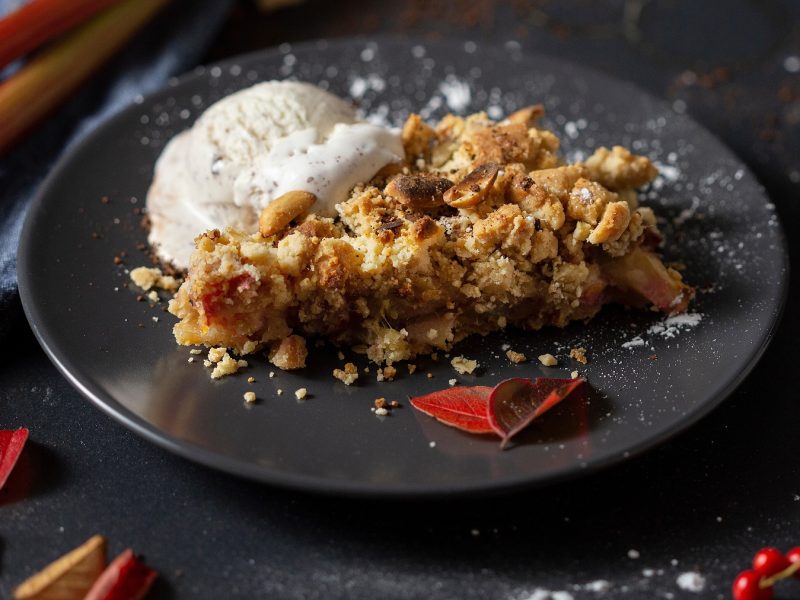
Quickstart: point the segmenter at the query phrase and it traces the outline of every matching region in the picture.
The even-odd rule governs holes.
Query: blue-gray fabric
[[[9,153],[0,158],[0,341],[5,340],[12,330],[24,320],[18,294],[16,272],[16,255],[19,236],[27,209],[38,186],[58,158],[104,119],[129,104],[136,95],[156,91],[170,77],[187,70],[199,61],[223,22],[232,4],[232,0],[175,0],[151,23],[103,70]],[[4,15],[22,4],[19,0],[0,0],[0,15]]]

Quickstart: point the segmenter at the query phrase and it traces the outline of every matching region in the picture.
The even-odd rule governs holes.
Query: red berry
[[[786,553],[786,557],[790,563],[800,562],[800,546],[793,548]],[[800,571],[796,571],[794,575],[795,578],[800,579]]]
[[[749,570],[740,573],[736,578],[733,585],[732,592],[734,600],[772,600],[773,596],[773,587],[763,588],[758,587],[762,576],[755,571]]]
[[[790,561],[784,554],[774,547],[766,547],[758,551],[753,558],[753,569],[764,577],[770,577],[782,571],[791,565]]]

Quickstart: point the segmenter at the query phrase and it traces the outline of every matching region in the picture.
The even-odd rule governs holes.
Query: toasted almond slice
[[[516,111],[507,117],[505,121],[512,123],[521,123],[530,128],[540,117],[544,115],[544,107],[540,104],[527,106]]]
[[[611,202],[606,206],[602,217],[599,223],[591,233],[587,239],[591,244],[598,244],[616,241],[622,235],[629,224],[631,219],[630,211],[627,202],[621,201]]]
[[[443,194],[453,186],[452,182],[445,178],[428,175],[417,174],[419,175],[401,175],[394,178],[388,183],[384,191],[385,194],[394,198],[402,204],[412,209],[420,211],[435,208],[443,204]]]
[[[14,592],[13,600],[71,600],[75,598],[83,598],[103,571],[106,563],[106,539],[99,535],[95,535],[82,545],[61,557],[19,585]]]
[[[277,234],[285,228],[296,218],[309,210],[316,201],[316,195],[306,191],[295,190],[286,193],[273,200],[263,209],[259,218],[259,230],[262,236],[266,237]]]
[[[475,206],[483,200],[494,183],[499,171],[499,165],[491,162],[480,165],[467,175],[458,183],[445,192],[444,197],[444,201],[449,205],[456,208],[466,208]]]

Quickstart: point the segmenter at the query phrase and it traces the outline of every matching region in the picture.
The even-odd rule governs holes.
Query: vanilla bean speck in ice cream
[[[196,236],[208,229],[230,227],[255,232],[261,210],[272,200],[289,191],[302,190],[314,193],[318,200],[311,210],[320,215],[335,216],[335,204],[345,200],[352,187],[373,177],[384,165],[402,160],[403,150],[399,132],[361,121],[352,106],[345,101],[311,84],[298,82],[270,81],[253,86],[222,99],[207,109],[190,129],[177,135],[165,148],[156,164],[154,178],[146,199],[151,225],[149,240],[162,258],[181,268],[187,267]]]

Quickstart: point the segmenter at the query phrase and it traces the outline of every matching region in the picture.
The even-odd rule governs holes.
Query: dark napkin
[[[232,0],[175,0],[149,24],[100,72],[62,107],[41,124],[9,153],[0,159],[0,340],[5,340],[14,328],[24,321],[18,294],[16,272],[16,253],[24,217],[37,188],[57,159],[107,117],[129,104],[136,96],[157,90],[169,77],[179,74],[197,63],[221,26],[232,4]],[[0,15],[6,14],[21,4],[20,0],[0,0]]]

